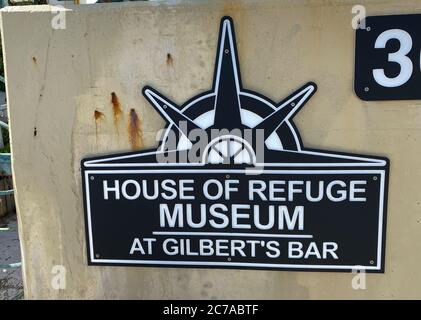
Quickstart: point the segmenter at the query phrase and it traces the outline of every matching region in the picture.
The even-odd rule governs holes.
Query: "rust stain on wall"
[[[99,120],[103,119],[106,116],[103,113],[97,110],[94,111],[94,118],[96,123]]]
[[[167,66],[172,67],[173,65],[173,58],[171,54],[169,53],[167,53],[167,55],[166,62]]]
[[[112,92],[111,95],[111,101],[113,110],[114,122],[117,132],[118,135],[119,133],[118,123],[121,117],[122,113],[122,108],[118,97],[115,92]]]
[[[96,140],[98,140],[98,122],[102,120],[105,116],[103,113],[97,110],[95,110],[94,113],[95,128]]]
[[[129,136],[129,140],[132,150],[136,150],[140,149],[143,145],[143,139],[142,134],[141,121],[138,116],[134,108],[133,110],[133,107],[130,111],[129,120],[128,130]]]

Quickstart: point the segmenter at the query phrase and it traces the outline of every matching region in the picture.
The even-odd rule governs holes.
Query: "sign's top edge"
[[[404,13],[383,14],[378,14],[368,15],[364,18],[366,19],[377,18],[386,18],[395,17],[397,16],[405,18],[405,17],[409,17],[420,16],[421,14],[421,10],[420,12]]]
[[[288,161],[288,157],[280,160],[270,157],[265,159],[265,163],[260,163],[260,165],[267,167],[275,166],[278,167],[300,166],[304,167],[309,166],[332,166],[332,164],[337,164],[337,166],[367,165],[384,166],[388,163],[388,159],[379,157],[367,157],[362,155],[339,153],[331,153],[314,150],[302,150],[298,152],[290,151],[284,151],[278,152],[293,158],[299,156],[299,161]],[[82,160],[82,167],[104,166],[108,165],[113,166],[152,166],[203,166],[203,163],[188,163],[184,162],[170,163],[161,163],[157,161],[157,158],[164,153],[160,151],[151,151],[147,150],[145,151],[109,156],[86,158]],[[307,157],[309,161],[301,161]]]

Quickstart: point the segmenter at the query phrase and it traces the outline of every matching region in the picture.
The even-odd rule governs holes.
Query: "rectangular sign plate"
[[[84,171],[86,221],[88,238],[88,257],[90,265],[131,265],[182,266],[234,268],[349,271],[360,268],[374,272],[384,272],[385,190],[387,176],[385,169],[342,169],[334,170],[266,169],[261,175],[246,174],[245,170],[187,169],[135,169],[97,168]]]
[[[416,14],[405,15],[371,16],[362,20],[356,32],[355,67],[355,92],[361,99],[369,101],[378,100],[400,100],[421,99],[421,73],[420,64],[421,42],[421,14]]]

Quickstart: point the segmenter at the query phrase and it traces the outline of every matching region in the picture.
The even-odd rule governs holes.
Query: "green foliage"
[[[11,153],[10,146],[10,144],[5,145],[3,148],[0,148],[0,153]]]

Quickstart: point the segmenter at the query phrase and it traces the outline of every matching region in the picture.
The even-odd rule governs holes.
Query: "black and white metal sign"
[[[125,265],[303,270],[348,271],[356,268],[374,272],[383,272],[388,174],[388,159],[306,149],[302,145],[301,139],[292,119],[316,91],[316,85],[311,81],[278,103],[259,94],[242,88],[232,20],[227,16],[222,19],[216,61],[214,81],[212,89],[179,106],[150,87],[143,88],[143,95],[168,122],[161,144],[157,149],[125,154],[82,159],[82,173],[85,201],[88,261],[92,265]],[[211,137],[203,148],[197,148],[197,137]],[[171,146],[170,140],[174,130],[178,133],[175,147]]]
[[[356,34],[355,69],[355,92],[362,100],[394,100],[421,99],[421,62],[420,58],[421,52],[421,14],[411,15],[369,16],[362,23],[363,28],[357,29]]]

